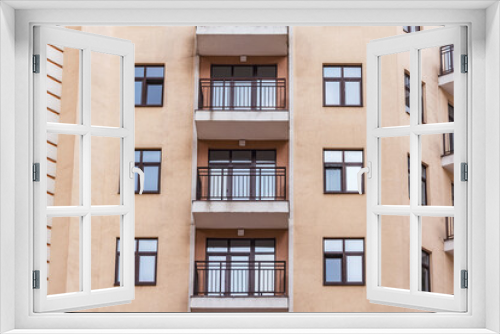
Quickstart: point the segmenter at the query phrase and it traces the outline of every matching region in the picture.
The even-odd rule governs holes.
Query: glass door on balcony
[[[212,82],[211,87],[211,92],[212,108],[215,110],[252,110],[275,109],[277,105],[277,79],[276,81],[277,70],[275,65],[213,65],[211,73]]]
[[[209,200],[276,200],[276,152],[273,150],[210,150],[209,155]]]
[[[275,295],[276,291],[276,286],[282,286],[282,284],[276,284],[276,279],[277,275],[284,278],[284,269],[276,266],[275,257],[275,243],[274,239],[207,239],[206,256],[207,260],[204,267],[205,273],[199,276],[205,276],[206,295],[211,296],[244,296],[255,295],[260,296]],[[197,272],[201,269],[197,267]],[[280,269],[280,273],[275,272]]]

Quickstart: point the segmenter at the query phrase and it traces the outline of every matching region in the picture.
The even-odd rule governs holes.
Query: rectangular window
[[[422,291],[430,292],[431,290],[430,268],[430,253],[424,250],[422,250],[422,287]]]
[[[405,110],[409,115],[410,113],[410,74],[406,72],[405,71],[404,78],[405,102]],[[425,85],[423,82],[421,85],[422,89],[421,102],[422,107],[421,120],[421,124],[424,124],[425,105],[424,102],[425,89]]]
[[[357,193],[357,173],[363,166],[363,150],[324,150],[323,154],[324,172],[324,193]]]
[[[149,149],[135,149],[135,166],[139,168],[143,171],[145,175],[144,179],[144,194],[159,194],[161,189],[161,150]],[[138,193],[140,188],[139,179],[136,174],[135,179],[135,193]]]
[[[323,68],[323,106],[327,107],[334,106],[349,106],[360,107],[363,105],[362,100],[362,66],[355,66],[325,65]]]
[[[421,31],[421,27],[419,26],[403,26],[403,31],[407,33],[418,32],[416,31]]]
[[[323,252],[324,256],[323,275],[323,279],[324,285],[365,285],[364,266],[364,239],[344,239],[328,238],[323,240]]]
[[[157,261],[158,247],[158,239],[154,238],[135,238],[135,286],[145,285],[149,285],[153,286],[156,285]],[[120,285],[120,260],[120,240],[118,237],[117,240],[115,270],[115,284],[116,286]]]
[[[135,65],[135,107],[163,107],[164,68],[164,65]]]
[[[427,167],[426,165],[422,163],[421,167],[422,167],[421,185],[422,191],[421,196],[421,201],[422,201],[421,205],[428,205],[427,196]],[[410,198],[410,157],[409,154],[407,159],[408,163],[408,192]]]

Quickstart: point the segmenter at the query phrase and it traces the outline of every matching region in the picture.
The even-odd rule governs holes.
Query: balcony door
[[[275,239],[207,239],[206,255],[207,261],[205,267],[206,291],[208,296],[269,296],[275,294],[276,281],[275,264]]]
[[[211,91],[212,106],[214,110],[252,110],[275,109],[277,105],[277,87],[276,83],[277,69],[275,65],[213,65],[211,71],[212,84]]]
[[[276,151],[272,150],[209,150],[209,200],[276,200]]]

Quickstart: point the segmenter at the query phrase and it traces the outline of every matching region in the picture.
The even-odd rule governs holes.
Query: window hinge
[[[462,54],[461,57],[461,73],[468,73],[468,56],[464,54]]]
[[[461,181],[468,181],[468,164],[466,163],[461,163]]]
[[[33,166],[33,178],[32,178],[34,182],[39,182],[40,180],[40,163],[34,163]]]
[[[461,270],[461,288],[463,289],[467,289],[468,287],[468,271],[466,270]]]
[[[40,55],[36,54],[34,54],[33,57],[33,73],[40,73]]]
[[[38,270],[34,270],[33,273],[33,283],[32,285],[33,289],[40,289],[40,271]]]

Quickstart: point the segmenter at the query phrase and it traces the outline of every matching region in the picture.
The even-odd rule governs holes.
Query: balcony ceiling
[[[286,26],[199,26],[197,29],[197,53],[202,56],[286,56],[288,52],[288,30]]]

